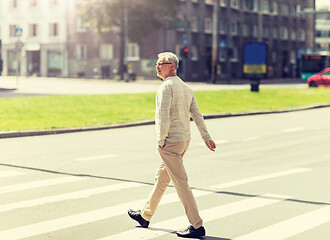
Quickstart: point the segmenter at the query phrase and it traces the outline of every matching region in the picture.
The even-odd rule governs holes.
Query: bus
[[[300,77],[302,81],[307,82],[308,78],[313,75],[328,67],[329,67],[330,59],[330,52],[323,51],[321,52],[309,53],[305,53],[301,54],[298,60]]]

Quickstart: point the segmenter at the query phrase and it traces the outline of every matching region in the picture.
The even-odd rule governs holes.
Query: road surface
[[[142,229],[127,216],[127,209],[132,208],[141,208],[152,187],[155,172],[160,160],[157,152],[154,125],[129,128],[44,136],[4,139],[0,140],[1,157],[0,166],[0,238],[5,240],[16,239],[43,240],[47,239],[66,240],[154,239],[161,240],[177,239],[174,231],[186,228],[188,225],[183,208],[172,186],[168,188],[150,224],[148,229]],[[185,157],[185,163],[191,185],[193,189],[207,233],[206,240],[279,240],[283,239],[296,240],[330,240],[330,150],[330,108],[324,108],[297,112],[207,120],[206,123],[213,138],[218,145],[216,152],[209,151],[204,145],[195,126],[192,124],[192,139],[190,147]]]

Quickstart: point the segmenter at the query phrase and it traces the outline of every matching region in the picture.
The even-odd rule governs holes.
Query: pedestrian
[[[216,146],[209,134],[205,125],[204,120],[200,112],[195,98],[193,92],[188,85],[181,80],[177,75],[178,65],[179,61],[176,55],[170,52],[166,52],[158,54],[158,60],[156,64],[157,74],[163,81],[157,93],[156,100],[156,107],[155,120],[158,143],[158,150],[162,159],[161,163],[156,173],[154,187],[143,209],[137,211],[130,209],[128,213],[130,217],[138,222],[142,227],[147,228],[152,217],[171,179],[185,210],[185,212],[191,225],[186,230],[176,232],[179,237],[195,238],[205,236],[205,230],[203,226],[203,222],[199,214],[196,202],[188,183],[188,178],[183,163],[183,157],[187,150],[190,142],[190,117],[192,117],[206,145],[211,151],[215,151]]]

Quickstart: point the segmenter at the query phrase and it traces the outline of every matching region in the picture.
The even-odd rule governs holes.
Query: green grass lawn
[[[102,95],[81,95],[59,96],[24,97],[18,98],[0,98],[0,131],[26,130],[49,129],[73,127],[98,126],[154,119],[155,103],[155,93],[148,93],[144,94],[124,94]],[[259,93],[254,93],[247,90],[196,91],[195,94],[202,114],[245,112],[251,111],[266,110],[284,109],[315,104],[330,104],[330,89],[318,89],[261,89]]]

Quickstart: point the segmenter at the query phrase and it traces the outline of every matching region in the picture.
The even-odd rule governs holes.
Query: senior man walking
[[[187,150],[190,142],[190,117],[192,117],[206,145],[210,150],[215,151],[216,146],[209,134],[193,93],[189,86],[185,83],[177,76],[177,72],[179,61],[176,55],[170,52],[159,53],[156,66],[157,76],[164,80],[157,93],[156,102],[156,111],[155,118],[158,143],[158,148],[162,161],[156,173],[154,187],[143,209],[138,211],[130,210],[128,212],[129,216],[138,222],[142,227],[147,228],[152,217],[171,179],[184,208],[186,214],[191,225],[186,230],[177,232],[177,236],[189,238],[197,238],[205,235],[205,230],[203,226],[203,222],[199,214],[196,202],[188,183],[188,178],[183,163],[183,157]]]

